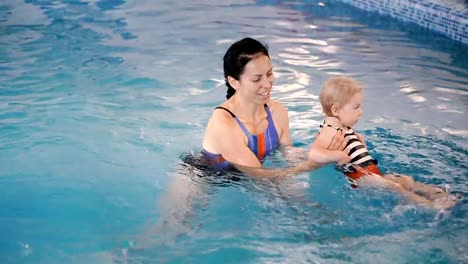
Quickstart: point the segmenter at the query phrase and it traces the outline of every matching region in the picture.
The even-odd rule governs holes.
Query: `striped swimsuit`
[[[350,161],[351,164],[360,166],[366,170],[366,171],[380,175],[382,175],[377,165],[378,161],[372,158],[364,144],[360,141],[355,133],[349,126],[344,135],[345,139],[348,139],[348,142],[345,148],[346,151],[351,160]],[[357,180],[358,179],[366,174],[360,171],[353,170],[345,173],[346,175],[353,180]],[[330,125],[324,123],[324,125],[319,126],[321,127],[326,126],[334,128],[338,130],[342,130],[341,128],[337,128]]]
[[[257,157],[260,160],[264,159],[271,151],[277,148],[279,140],[277,132],[275,128],[271,113],[267,104],[265,104],[264,108],[267,114],[268,126],[264,132],[257,135],[253,135],[249,132],[245,126],[231,111],[225,108],[221,107],[217,107],[214,109],[221,109],[227,111],[234,118],[241,128],[248,139],[248,147]],[[231,168],[232,166],[229,161],[224,159],[221,154],[214,154],[207,151],[203,149],[202,153],[205,157],[210,165],[217,169],[223,169],[223,170]]]

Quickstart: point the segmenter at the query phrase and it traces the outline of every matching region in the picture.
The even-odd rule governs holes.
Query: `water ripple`
[[[351,190],[342,175],[329,167],[279,182],[248,179],[233,181],[224,178],[194,177],[190,191],[198,192],[200,187],[207,192],[186,223],[193,224],[193,232],[177,241],[177,247],[154,246],[142,251],[132,242],[144,222],[160,220],[154,206],[174,176],[193,176],[194,169],[178,170],[179,153],[200,151],[204,128],[213,108],[223,102],[226,92],[222,70],[222,55],[232,42],[248,35],[268,44],[277,80],[271,95],[289,109],[292,139],[296,145],[306,147],[311,143],[323,118],[318,96],[322,84],[330,75],[354,76],[364,87],[364,115],[358,126],[385,170],[409,174],[424,182],[450,186],[453,190],[466,194],[467,123],[465,115],[468,99],[467,47],[407,24],[401,24],[363,13],[339,2],[327,1],[229,1],[215,2],[149,1],[6,1],[0,3],[0,180],[2,215],[0,220],[6,243],[14,249],[8,258],[21,263],[21,252],[48,262],[64,259],[98,262],[103,259],[145,261],[202,262],[209,256],[215,261],[230,255],[245,256],[245,262],[299,262],[356,261],[394,255],[425,261],[424,256],[434,256],[430,237],[439,237],[438,242],[448,260],[459,260],[464,239],[458,234],[465,232],[465,200],[448,219],[436,222],[433,214],[410,207],[399,206],[397,197],[377,191]],[[401,242],[413,247],[422,245],[422,253],[412,253],[401,247]],[[362,247],[370,250],[351,254]],[[414,236],[419,238],[414,244],[408,239]],[[55,235],[45,240],[44,232]],[[271,166],[285,165],[272,160]]]

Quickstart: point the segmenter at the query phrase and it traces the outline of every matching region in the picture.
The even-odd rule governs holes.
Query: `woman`
[[[277,101],[269,99],[274,80],[273,69],[267,49],[259,42],[250,38],[245,38],[233,44],[227,51],[224,57],[224,72],[227,88],[227,100],[214,111],[207,126],[203,142],[203,155],[212,167],[225,170],[234,167],[247,175],[263,177],[270,177],[301,173],[316,168],[325,163],[328,157],[312,157],[292,167],[277,169],[266,169],[262,167],[261,160],[267,156],[271,151],[279,147],[283,150],[287,150],[291,145],[291,139],[289,133],[289,121],[287,109]],[[165,241],[171,237],[175,238],[178,234],[191,232],[191,227],[186,225],[186,217],[191,214],[193,204],[204,199],[205,195],[199,184],[194,184],[190,178],[186,177],[185,169],[182,165],[180,175],[175,176],[166,189],[165,195],[160,199],[160,211],[163,220],[151,229],[146,231],[140,242],[143,246],[151,241],[153,235]],[[330,150],[343,150],[346,144],[344,136],[340,130],[334,137],[329,147]],[[306,157],[306,149],[302,155]],[[190,168],[188,174],[193,173]]]
[[[279,147],[283,150],[291,146],[291,139],[289,133],[289,123],[288,112],[280,102],[271,99],[270,95],[274,81],[273,66],[271,62],[267,48],[258,41],[251,38],[244,38],[230,46],[223,59],[224,63],[224,75],[227,88],[227,100],[220,106],[216,108],[211,117],[207,126],[203,142],[203,153],[211,165],[219,169],[227,169],[233,167],[248,175],[257,176],[277,176],[304,172],[319,167],[325,159],[318,156],[292,167],[281,169],[266,169],[262,167],[261,160],[267,156],[271,151]],[[346,144],[342,131],[338,131],[329,147],[331,150],[343,149]]]

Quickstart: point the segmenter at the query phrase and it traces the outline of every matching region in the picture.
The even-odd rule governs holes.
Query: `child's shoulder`
[[[333,137],[333,135],[335,135],[338,129],[330,126],[323,126],[319,132],[319,136],[320,135],[323,137]]]
[[[315,142],[317,144],[324,147],[328,146],[331,141],[336,133],[337,131],[337,129],[333,127],[325,126],[323,126],[319,132]]]

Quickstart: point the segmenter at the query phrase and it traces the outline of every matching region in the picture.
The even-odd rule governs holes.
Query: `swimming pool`
[[[0,256],[3,263],[217,263],[221,262],[248,263],[348,263],[467,263],[467,203],[465,198],[451,212],[444,215],[407,205],[394,195],[376,190],[350,190],[343,176],[329,167],[282,181],[224,181],[213,177],[199,178],[178,165],[181,153],[199,151],[204,128],[213,108],[224,100],[221,59],[229,44],[245,36],[251,36],[268,43],[275,67],[276,81],[272,96],[289,108],[292,138],[296,146],[307,147],[322,120],[317,96],[321,84],[329,75],[346,74],[365,84],[364,115],[358,127],[366,135],[371,152],[379,159],[383,169],[411,175],[423,182],[449,186],[466,197],[468,126],[465,115],[468,99],[468,47],[413,25],[390,20],[332,1],[192,1],[188,3],[172,1],[32,1],[21,2],[8,0],[0,4]],[[157,229],[163,214],[159,208],[175,179],[185,179],[196,197],[191,213],[176,231],[182,231],[176,238],[169,228]],[[282,163],[273,159],[268,164]]]

